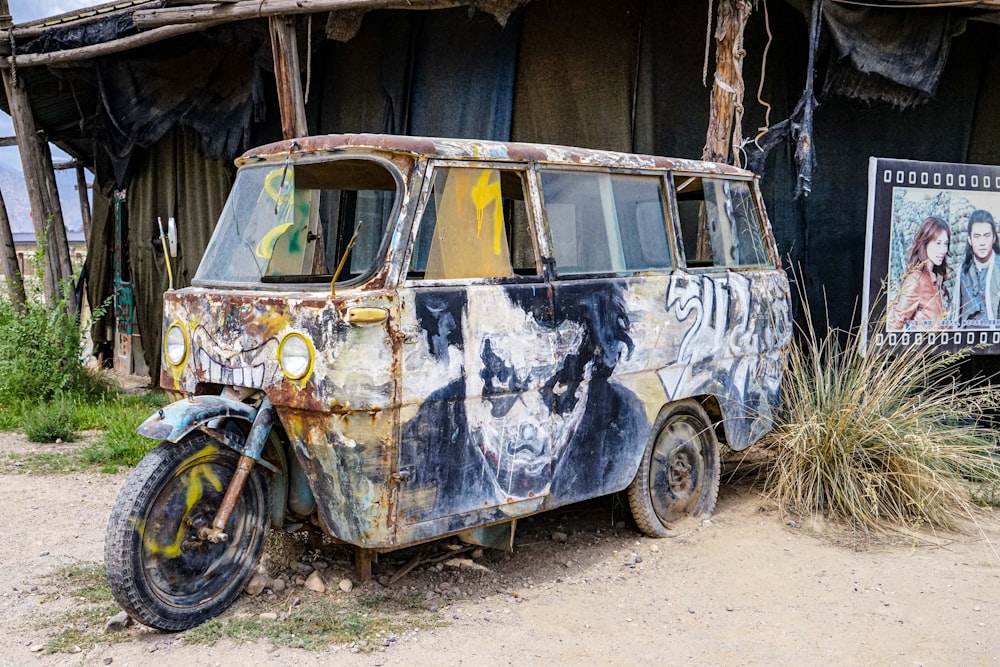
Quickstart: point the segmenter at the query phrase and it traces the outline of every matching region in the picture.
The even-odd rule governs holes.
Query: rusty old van
[[[268,528],[316,527],[333,539],[356,546],[358,570],[365,575],[378,553],[452,534],[478,544],[510,547],[517,518],[596,496],[624,491],[640,531],[666,537],[686,520],[711,514],[719,489],[720,442],[737,451],[750,446],[771,427],[790,331],[790,296],[754,174],[727,165],[557,146],[360,134],[310,137],[260,147],[239,158],[237,179],[191,286],[165,294],[161,385],[181,398],[148,418],[139,433],[161,441],[134,470],[119,495],[106,534],[106,565],[112,592],[129,615],[155,628],[180,631],[215,615],[231,604],[256,567]]]

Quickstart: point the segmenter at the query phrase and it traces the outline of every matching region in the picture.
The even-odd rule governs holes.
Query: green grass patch
[[[136,434],[136,428],[151,414],[169,402],[169,397],[163,391],[138,395],[130,394],[109,394],[95,401],[69,397],[59,399],[59,417],[52,420],[57,425],[68,421],[75,429],[68,432],[58,431],[40,416],[43,432],[49,436],[41,442],[53,442],[57,436],[67,443],[73,440],[77,430],[103,430],[92,442],[70,451],[37,452],[16,456],[16,462],[22,465],[14,466],[15,456],[0,464],[0,469],[6,472],[18,472],[38,474],[56,474],[96,468],[102,472],[113,473],[124,467],[133,467],[157,442]],[[25,419],[35,411],[21,412],[21,423],[25,424]],[[37,408],[44,416],[44,409],[53,409],[48,405]],[[28,433],[28,438],[33,441],[40,441]]]
[[[435,613],[428,612],[423,605],[413,609],[411,600],[400,606],[389,596],[376,598],[372,597],[358,597],[344,607],[328,599],[312,597],[303,599],[301,605],[289,608],[276,606],[274,610],[280,614],[278,620],[230,616],[211,620],[186,632],[186,642],[211,645],[223,638],[239,641],[267,641],[276,647],[286,647],[310,650],[322,650],[334,644],[352,643],[362,651],[375,650],[388,641],[389,636],[413,629],[440,627],[442,623]]]
[[[51,452],[40,452],[18,455],[9,454],[0,465],[0,472],[46,475],[63,474],[84,470],[89,467],[80,456],[79,451],[55,451]]]
[[[169,402],[167,395],[162,391],[138,396],[119,396],[113,401],[105,402],[100,415],[94,415],[94,422],[97,428],[103,429],[104,433],[95,441],[82,449],[79,454],[87,465],[99,466],[102,470],[114,472],[118,466],[134,467],[149,450],[158,443],[135,433],[138,426],[155,411]]]

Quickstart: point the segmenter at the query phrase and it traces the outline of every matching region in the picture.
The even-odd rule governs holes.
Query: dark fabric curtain
[[[624,0],[614,3],[591,0],[562,1],[536,0],[525,8],[514,98],[512,140],[519,141],[563,144],[599,149],[630,151],[632,146],[633,111],[642,3],[638,0]]]
[[[901,109],[921,104],[933,96],[947,61],[955,24],[952,10],[931,8],[918,11],[901,11],[897,8],[857,7],[830,2],[823,5],[825,24],[831,36],[836,53],[830,64],[824,86],[829,91],[858,99],[887,101]]]
[[[136,51],[127,58],[105,58],[97,61],[95,68],[100,98],[99,115],[96,123],[98,144],[104,149],[111,160],[115,182],[127,183],[130,157],[137,148],[150,147],[176,126],[189,128],[199,136],[202,153],[210,158],[232,159],[247,148],[251,121],[264,112],[261,78],[256,56],[263,45],[255,31],[231,32],[212,32],[213,38],[204,33],[188,35]]]
[[[154,248],[152,241],[159,236],[157,221],[158,216],[166,227],[169,217],[175,217],[178,231],[178,256],[171,259],[175,288],[189,286],[232,185],[232,169],[227,161],[206,159],[201,153],[197,136],[191,130],[173,129],[152,147],[137,154],[134,174],[126,195],[129,212],[129,250],[132,262],[137,318],[145,361],[153,379],[159,378],[162,319],[162,295],[168,288],[168,277],[163,254]]]
[[[1000,164],[1000,126],[997,122],[997,112],[1000,107],[1000,51],[995,49],[983,59],[982,68],[973,115],[971,133],[966,161],[978,164]],[[976,39],[980,28],[970,25],[970,39]]]
[[[751,14],[744,36],[745,59],[742,66],[745,84],[743,135],[749,141],[742,158],[753,157],[757,143],[764,147],[768,139],[765,128],[789,118],[802,94],[806,75],[808,39],[808,26],[804,15],[786,3],[768,2],[765,7],[762,2],[759,10]],[[768,153],[767,158],[757,170],[761,175],[761,187],[781,258],[786,269],[797,269],[804,264],[805,253],[804,214],[802,203],[795,198],[797,168],[794,159],[794,144],[784,140]],[[714,62],[710,62],[710,78],[714,69]]]
[[[805,251],[804,266],[812,304],[828,304],[830,321],[834,326],[847,327],[859,319],[857,310],[862,292],[866,236],[868,156],[962,163],[968,153],[978,90],[983,70],[983,54],[995,50],[996,46],[985,39],[987,31],[971,30],[953,42],[951,54],[934,98],[922,106],[906,111],[899,111],[886,102],[868,104],[838,96],[827,97],[817,110],[814,136],[818,168],[814,175],[812,194],[803,202]]]
[[[102,181],[97,173],[93,192],[91,237],[87,251],[86,268],[87,280],[86,284],[88,302],[92,311],[105,310],[104,316],[94,318],[90,327],[95,353],[112,344],[114,340],[114,319],[113,304],[109,301],[113,293],[114,212],[112,202],[113,193],[110,185],[102,187],[98,184]]]
[[[403,11],[375,11],[365,15],[359,33],[348,43],[325,41],[314,58],[318,66],[312,81],[321,85],[312,97],[307,114],[312,118],[309,129],[321,133],[367,132],[405,134],[408,124],[409,95],[414,34],[419,12]]]
[[[477,12],[471,15],[466,7],[450,10],[422,12],[416,44],[408,134],[418,136],[430,136],[487,139],[506,141],[510,138],[510,132],[517,52],[523,12],[515,12],[502,28],[490,14]]]
[[[701,156],[707,134],[712,77],[714,73],[714,52],[705,84],[703,80],[705,43],[708,29],[708,10],[699,11],[692,5],[681,11],[675,3],[646,2],[642,22],[635,110],[634,152],[678,157],[697,158]]]

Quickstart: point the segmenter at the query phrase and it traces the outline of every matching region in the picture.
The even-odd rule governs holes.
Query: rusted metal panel
[[[265,390],[273,405],[323,412],[377,411],[391,406],[394,388],[393,365],[393,345],[386,322],[371,324],[352,324],[346,321],[351,308],[379,308],[389,312],[391,301],[377,293],[363,298],[288,295],[189,288],[182,291],[165,294],[164,321],[166,327],[178,322],[186,329],[190,343],[189,357],[182,366],[173,366],[165,362],[161,380],[166,388],[194,393],[198,384],[211,384]],[[278,358],[278,347],[288,335],[304,334],[312,342],[315,358],[310,375],[297,380],[290,379],[283,374]]]
[[[315,496],[319,514],[328,533],[336,539],[364,547],[383,547],[395,544],[391,509],[395,486],[398,482],[395,471],[396,449],[393,436],[394,422],[392,412],[326,414],[283,408],[277,409],[291,442],[295,455],[303,469]]]
[[[251,406],[232,399],[209,395],[186,401],[175,402],[160,409],[141,424],[137,431],[141,435],[154,439],[175,442],[199,425],[218,418],[236,418],[252,423],[257,414],[257,410]]]
[[[274,143],[252,149],[238,159],[237,165],[264,159],[284,159],[289,152],[297,154],[314,154],[355,151],[366,152],[376,151],[445,159],[488,160],[574,165],[623,169],[676,169],[718,174],[749,175],[747,171],[720,163],[551,145],[476,140],[447,139],[371,134],[344,134],[302,138]]]

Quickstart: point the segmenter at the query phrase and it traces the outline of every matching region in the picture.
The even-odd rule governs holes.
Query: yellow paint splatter
[[[501,243],[503,232],[503,216],[502,212],[500,183],[498,178],[491,178],[493,170],[482,170],[476,184],[471,191],[471,197],[476,208],[477,224],[477,238],[481,235],[486,213],[486,209],[491,203],[495,202],[491,208],[492,210],[494,238],[493,243],[493,251],[495,255],[499,255],[501,251]]]
[[[293,226],[293,223],[283,223],[274,227],[266,234],[260,240],[255,249],[255,254],[262,259],[271,259],[277,241],[280,236]]]
[[[187,476],[181,483],[185,486],[185,511],[177,523],[176,533],[172,542],[168,544],[159,543],[154,536],[145,534],[145,520],[136,520],[136,528],[141,537],[145,550],[149,553],[171,558],[179,557],[181,553],[181,544],[189,526],[187,520],[194,507],[201,501],[204,491],[204,484],[208,483],[217,492],[223,492],[223,485],[210,464],[206,463],[191,465],[197,460],[215,454],[219,449],[213,445],[208,445],[179,465],[176,477]]]

